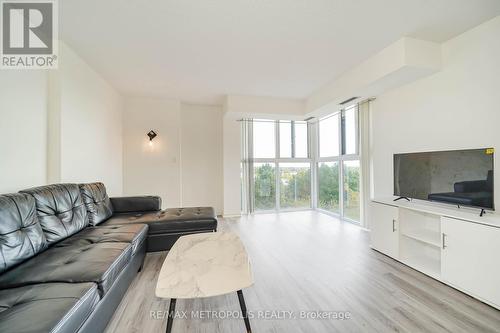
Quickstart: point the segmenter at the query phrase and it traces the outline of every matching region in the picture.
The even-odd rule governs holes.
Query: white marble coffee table
[[[237,235],[231,232],[214,232],[189,235],[180,237],[168,253],[159,275],[156,288],[156,296],[162,298],[171,298],[166,333],[171,331],[175,310],[176,299],[203,298],[237,292],[247,332],[251,332],[249,321],[242,291],[253,284],[253,277],[247,253],[244,246]]]

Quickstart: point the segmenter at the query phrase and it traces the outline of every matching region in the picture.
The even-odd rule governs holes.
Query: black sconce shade
[[[151,130],[151,131],[147,133],[148,138],[149,136],[150,141],[152,141],[157,135],[157,133],[155,131]]]

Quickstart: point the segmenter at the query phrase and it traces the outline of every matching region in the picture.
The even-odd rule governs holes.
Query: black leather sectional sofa
[[[184,234],[215,231],[217,227],[217,220],[212,208],[185,208],[161,210],[161,198],[152,196],[108,198],[103,183],[86,184],[57,184],[24,190],[14,194],[0,195],[0,332],[93,332],[102,332],[113,314],[128,286],[142,266],[146,251],[168,250],[177,238]]]

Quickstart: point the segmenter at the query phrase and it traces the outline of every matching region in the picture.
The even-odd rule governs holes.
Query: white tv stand
[[[371,247],[419,271],[470,295],[490,305],[500,309],[500,267],[498,260],[500,253],[500,216],[487,211],[483,217],[479,216],[480,209],[460,208],[447,205],[416,200],[410,201],[396,201],[392,198],[372,199],[368,216],[371,230]]]

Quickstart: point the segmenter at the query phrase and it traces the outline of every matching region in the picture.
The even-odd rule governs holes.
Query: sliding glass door
[[[318,146],[317,179],[317,207],[328,212],[338,215],[348,220],[359,223],[360,219],[360,170],[358,128],[358,110],[356,104],[324,118],[320,119],[318,129]]]

